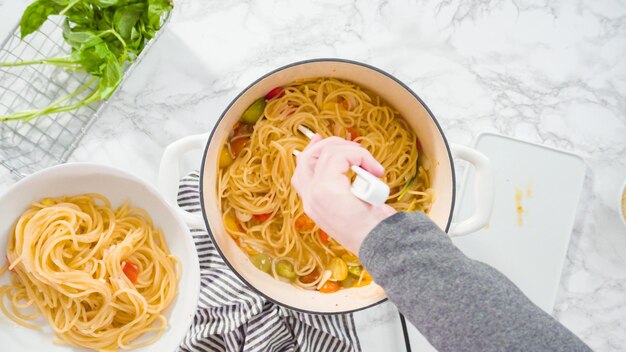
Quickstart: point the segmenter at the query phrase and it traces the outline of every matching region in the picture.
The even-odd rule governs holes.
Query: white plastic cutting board
[[[552,312],[569,243],[585,174],[584,161],[577,155],[495,134],[484,133],[476,140],[475,148],[489,158],[494,169],[495,191],[493,212],[488,226],[475,233],[454,239],[454,243],[468,256],[491,265],[506,275],[536,304],[548,313]],[[463,218],[472,211],[473,197],[473,174],[465,180],[459,200],[460,211],[457,218]],[[519,215],[518,204],[522,209]]]

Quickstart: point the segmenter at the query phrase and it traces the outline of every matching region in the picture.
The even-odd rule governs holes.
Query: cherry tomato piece
[[[262,222],[267,220],[272,217],[272,213],[266,213],[264,214],[253,214],[251,219]]]
[[[319,270],[318,269],[314,269],[312,272],[306,275],[300,277],[300,280],[302,283],[309,284],[314,282],[319,278],[320,274]]]
[[[301,231],[307,231],[312,230],[315,226],[315,224],[312,219],[311,219],[304,213],[298,217],[295,222],[295,224],[296,230]]]
[[[122,262],[122,268],[124,273],[130,281],[134,284],[138,281],[137,280],[139,273],[139,269],[137,265],[133,263],[129,262]]]
[[[270,100],[274,98],[279,98],[285,95],[285,91],[282,87],[278,86],[280,87],[276,87],[269,91],[265,96],[265,100]]]
[[[345,110],[350,110],[350,103],[347,99],[343,98],[339,98],[338,101],[344,109]]]
[[[350,135],[350,140],[353,141],[358,137],[359,137],[358,131],[357,129],[353,127],[349,127],[348,129],[347,127],[347,131]]]
[[[369,285],[373,280],[373,279],[366,270],[363,269],[362,271],[364,271],[363,276],[359,284],[358,280],[357,279],[357,283],[354,284],[354,287],[361,287]]]
[[[321,242],[326,244],[327,243],[329,242],[329,235],[324,231],[320,229],[319,231],[319,235]]]
[[[230,142],[231,150],[235,158],[239,155],[244,148],[246,143],[250,140],[246,137],[242,138],[239,138],[235,139]]]
[[[331,281],[326,281],[322,286],[319,291],[323,293],[332,293],[337,291],[340,289],[340,285],[338,283]]]

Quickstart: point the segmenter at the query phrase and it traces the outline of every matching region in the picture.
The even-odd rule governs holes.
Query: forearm
[[[488,265],[469,259],[455,247],[446,234],[422,213],[399,213],[383,221],[365,238],[360,250],[360,259],[376,282],[382,286],[390,299],[399,309],[439,351],[458,351],[462,350],[477,351],[589,351],[588,347],[567,329],[535,305],[506,277]]]

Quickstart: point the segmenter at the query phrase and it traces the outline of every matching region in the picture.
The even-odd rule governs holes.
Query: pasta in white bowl
[[[0,318],[0,335],[3,346],[10,349],[58,351],[73,350],[77,347],[109,351],[121,349],[152,350],[174,350],[182,340],[194,315],[199,289],[199,277],[197,255],[188,228],[155,190],[134,176],[112,168],[90,164],[66,164],[41,171],[20,181],[0,198],[0,251],[4,254],[0,262],[0,296],[2,300]]]

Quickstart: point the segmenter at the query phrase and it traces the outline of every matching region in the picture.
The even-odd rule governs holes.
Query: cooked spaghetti
[[[220,154],[218,181],[218,193],[226,229],[257,267],[279,278],[286,279],[301,287],[326,292],[334,292],[341,288],[368,285],[372,280],[354,255],[348,252],[305,215],[300,199],[290,182],[296,163],[291,151],[304,149],[309,142],[297,129],[299,125],[305,126],[324,137],[337,136],[361,143],[386,169],[383,179],[391,189],[387,204],[401,211],[429,211],[433,198],[428,175],[428,161],[421,155],[420,144],[413,131],[398,113],[378,96],[350,82],[327,78],[318,78],[297,81],[284,87],[277,87],[250,105],[234,128]]]
[[[8,262],[0,271],[10,270],[11,284],[0,287],[0,308],[9,318],[26,327],[40,329],[32,320],[40,316],[46,319],[62,342],[75,346],[108,351],[141,347],[156,341],[168,324],[163,313],[176,296],[179,273],[176,267],[177,258],[170,254],[161,232],[153,226],[149,216],[144,210],[125,204],[114,210],[106,197],[96,194],[86,194],[71,197],[47,198],[33,204],[21,215],[10,234],[6,255]],[[138,341],[134,341],[148,332],[152,332]]]

